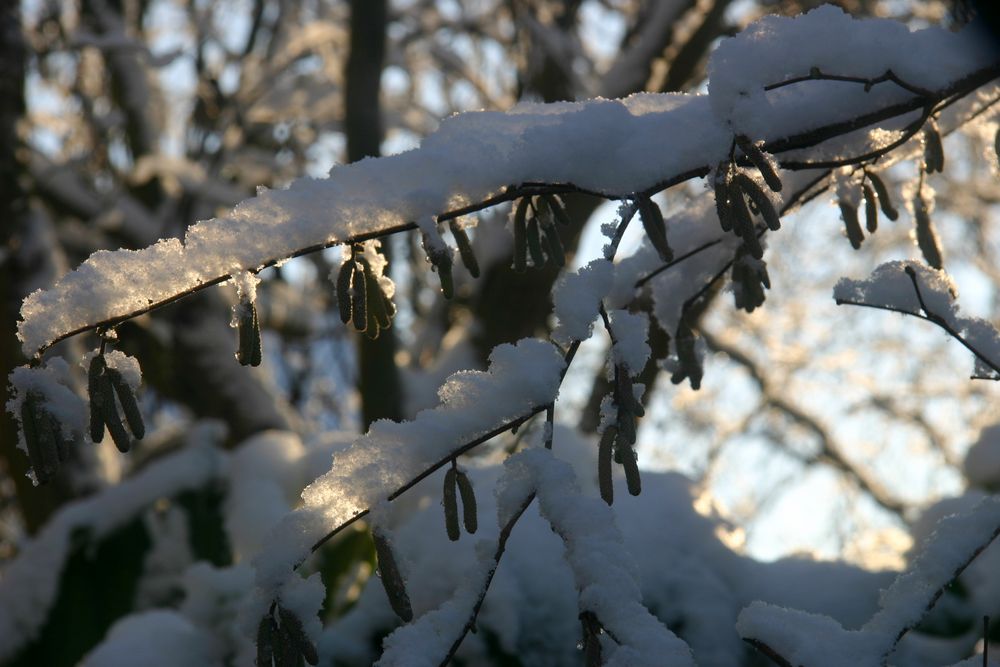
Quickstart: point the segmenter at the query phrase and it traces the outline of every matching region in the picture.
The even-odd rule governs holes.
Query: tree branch
[[[766,143],[763,148],[773,154],[812,147],[829,140],[952,98],[965,95],[1000,76],[1000,64],[994,64],[976,71],[944,88],[931,98],[921,96],[866,113],[854,118],[795,134]],[[570,184],[525,183],[511,187],[478,203],[442,212],[435,217],[439,223],[525,196],[548,193],[559,194],[574,192],[589,194],[609,200],[618,200],[641,196],[648,196],[693,178],[703,177],[709,173],[711,165],[701,165],[671,176],[638,193],[596,192]],[[106,319],[76,328],[60,335],[37,350],[34,356],[37,360],[55,343],[72,336],[99,328],[111,328],[123,321],[154,310],[195,292],[228,280],[229,275],[215,277],[163,300],[146,305],[127,314]],[[373,238],[380,238],[416,228],[415,222],[408,222],[306,247],[284,256],[270,259],[254,270],[258,272],[283,261],[338,245],[361,242]],[[781,162],[781,167],[789,169],[817,169],[820,163]],[[884,150],[865,154],[866,160],[889,152]]]

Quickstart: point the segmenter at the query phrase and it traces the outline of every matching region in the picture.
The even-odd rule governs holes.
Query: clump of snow
[[[1000,332],[989,322],[981,318],[961,316],[957,301],[957,290],[951,278],[944,272],[914,261],[891,261],[881,265],[874,270],[869,278],[861,280],[842,278],[834,287],[834,297],[838,303],[871,305],[920,316],[924,314],[914,283],[915,278],[922,298],[931,315],[941,318],[977,352],[975,370],[978,376],[995,378],[1000,377],[994,367],[1000,367]],[[913,271],[913,279],[908,272]]]
[[[880,601],[881,609],[863,629],[870,631],[893,634],[917,624],[938,592],[986,546],[1000,533],[1000,497],[986,497],[970,511],[944,518],[938,523],[934,532],[921,546],[917,555],[911,563],[907,572],[899,576],[889,589],[883,591]]]
[[[647,342],[649,320],[646,312],[632,313],[625,310],[613,310],[608,312],[614,342],[611,352],[611,359],[614,365],[624,365],[630,376],[636,376],[643,370],[650,356],[650,348]]]
[[[963,465],[963,471],[971,486],[995,490],[1000,489],[1000,423],[996,423],[982,430],[975,444],[968,450]]]
[[[866,91],[862,85],[816,80],[766,93],[763,86],[795,76],[808,75],[813,67],[845,76],[878,76],[890,69],[911,84],[935,91],[996,61],[996,52],[969,29],[954,34],[938,28],[913,31],[892,20],[856,20],[829,6],[794,18],[766,16],[735,38],[724,40],[711,58],[709,95],[637,94],[620,101],[600,99],[577,103],[521,104],[507,112],[472,112],[449,117],[419,148],[393,156],[335,167],[326,179],[299,178],[284,190],[263,190],[221,217],[191,225],[183,240],[165,239],[143,250],[98,251],[49,290],[33,292],[22,305],[18,334],[29,356],[58,337],[108,319],[125,317],[205,284],[226,280],[236,267],[261,267],[305,249],[346,242],[353,237],[410,228],[415,220],[428,227],[434,216],[465,203],[482,200],[508,186],[529,182],[569,184],[614,198],[625,198],[666,181],[706,170],[727,157],[734,130],[746,133],[755,141],[799,133],[914,98],[912,93],[888,82]]]
[[[302,493],[304,506],[284,519],[270,535],[267,546],[255,559],[258,585],[264,589],[273,588],[292,575],[293,566],[309,553],[309,547],[328,531],[366,511],[424,471],[467,443],[492,431],[513,420],[541,409],[555,399],[565,363],[553,344],[526,338],[515,345],[501,345],[494,349],[487,372],[463,371],[452,375],[438,390],[441,406],[420,412],[414,420],[400,423],[384,420],[379,421],[350,447],[335,454],[332,469],[308,486]]]
[[[108,367],[117,370],[121,375],[130,388],[134,391],[138,391],[142,383],[142,377],[141,368],[137,358],[125,354],[118,350],[112,350],[105,353],[105,360]]]
[[[237,292],[237,296],[240,303],[254,303],[256,299],[257,290],[260,280],[254,272],[243,270],[238,270],[231,274],[231,282],[235,285]]]
[[[595,259],[575,272],[566,273],[558,280],[553,293],[554,312],[558,321],[552,335],[554,340],[562,345],[569,345],[573,340],[580,341],[589,338],[592,332],[592,325],[598,314],[601,302],[608,294],[613,286],[614,276],[614,264],[604,259]]]
[[[789,88],[780,89],[769,95],[763,88],[792,78],[809,76],[814,67],[824,74],[869,78],[877,78],[890,70],[904,81],[931,90],[939,89],[966,73],[996,60],[997,52],[991,41],[973,26],[956,33],[937,27],[911,31],[904,23],[886,19],[856,19],[834,5],[825,5],[797,17],[767,16],[755,22],[736,36],[722,41],[711,57],[709,68],[709,92],[712,111],[721,119],[755,139],[772,139],[771,129],[780,127],[771,116],[780,111],[774,93],[788,92]],[[833,114],[857,107],[867,99],[908,99],[914,95],[891,83],[879,84],[866,91],[862,85],[837,82],[811,82],[813,91],[824,90],[838,95],[811,96],[818,101],[821,97],[826,104],[817,108],[816,125]],[[915,58],[915,53],[935,53],[933,59]]]
[[[815,667],[879,667],[883,650],[891,638],[875,633],[845,630],[838,622],[828,616],[813,614],[760,602],[754,602],[740,613],[736,628],[742,637],[759,641],[775,651],[791,664]]]
[[[958,295],[956,285],[946,273],[915,261],[891,261],[879,265],[867,279],[860,280],[841,278],[834,288],[834,298],[839,301],[858,302],[898,309],[911,314],[921,314],[919,299],[907,269],[914,271],[924,301],[931,311],[947,319],[953,318],[957,312],[955,301]]]
[[[212,666],[223,664],[223,656],[218,654],[216,645],[211,635],[177,612],[169,610],[153,610],[127,616],[113,625],[104,641],[85,657],[81,664],[84,667],[129,667],[139,664],[150,667],[172,667],[179,664]]]

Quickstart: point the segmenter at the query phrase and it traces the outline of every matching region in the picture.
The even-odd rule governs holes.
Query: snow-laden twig
[[[894,261],[882,264],[865,280],[840,279],[833,292],[838,305],[853,305],[909,315],[935,324],[970,351],[976,358],[975,378],[1000,379],[1000,332],[989,322],[980,318],[962,316],[956,303],[957,293],[951,279],[944,273],[917,262]]]

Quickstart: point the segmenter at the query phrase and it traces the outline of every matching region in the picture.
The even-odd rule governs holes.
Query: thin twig
[[[782,656],[775,650],[761,640],[750,638],[744,638],[743,641],[750,645],[769,658],[780,667],[796,667]]]
[[[911,84],[900,78],[890,69],[879,77],[871,78],[844,76],[825,73],[814,67],[809,75],[790,78],[781,82],[765,86],[764,91],[770,91],[791,85],[807,81],[833,81],[857,83],[865,86],[866,91],[875,85],[885,82],[891,82],[907,91],[919,96],[928,97],[933,96],[933,92]]]

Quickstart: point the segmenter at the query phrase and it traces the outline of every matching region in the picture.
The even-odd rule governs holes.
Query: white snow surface
[[[471,112],[450,117],[418,148],[398,155],[335,167],[326,179],[301,178],[282,190],[265,190],[236,206],[228,215],[192,225],[183,239],[164,239],[143,250],[98,251],[49,290],[33,292],[22,305],[18,334],[28,357],[61,335],[111,318],[124,317],[198,286],[287,257],[304,248],[347,241],[356,235],[390,231],[412,221],[425,221],[451,208],[483,199],[509,185],[527,182],[567,183],[615,197],[625,197],[668,179],[709,167],[725,157],[734,128],[760,140],[793,134],[910,98],[914,95],[888,82],[865,92],[861,85],[813,81],[764,94],[764,85],[807,74],[813,66],[840,75],[878,76],[890,68],[913,85],[936,90],[997,60],[995,52],[970,29],[955,34],[938,28],[913,31],[892,20],[855,20],[835,8],[823,7],[796,18],[765,17],[736,37],[723,41],[711,58],[709,95],[637,94],[622,100],[598,99],[580,103],[522,104],[507,112]]]
[[[568,345],[573,341],[583,341],[591,336],[594,321],[598,315],[601,302],[610,292],[614,283],[614,263],[604,259],[594,259],[577,271],[563,274],[558,281],[553,292],[554,312],[558,320],[552,335],[554,340],[561,345]]]
[[[625,310],[613,310],[608,312],[615,341],[611,353],[612,361],[616,364],[621,364],[625,366],[631,376],[637,376],[644,368],[649,358],[651,352],[647,340],[648,335],[649,319],[646,313],[631,313]]]
[[[329,531],[375,505],[432,465],[463,445],[509,422],[553,401],[557,395],[564,364],[562,356],[553,344],[525,338],[516,345],[501,345],[493,350],[488,371],[463,371],[452,375],[438,390],[441,406],[420,412],[414,420],[400,423],[384,420],[374,423],[368,433],[334,456],[332,468],[302,491],[304,506],[284,518],[270,535],[267,546],[255,559],[258,586],[266,592],[293,576],[293,567],[308,554],[311,545]]]
[[[1000,532],[1000,497],[987,497],[979,501],[970,511],[945,517],[921,546],[906,572],[899,575],[890,587],[880,592],[879,611],[859,630],[847,630],[832,618],[756,601],[741,612],[737,624],[737,630],[742,637],[761,641],[793,664],[805,664],[814,667],[839,667],[847,665],[878,667],[892,650],[898,634],[918,624],[937,593]]]

